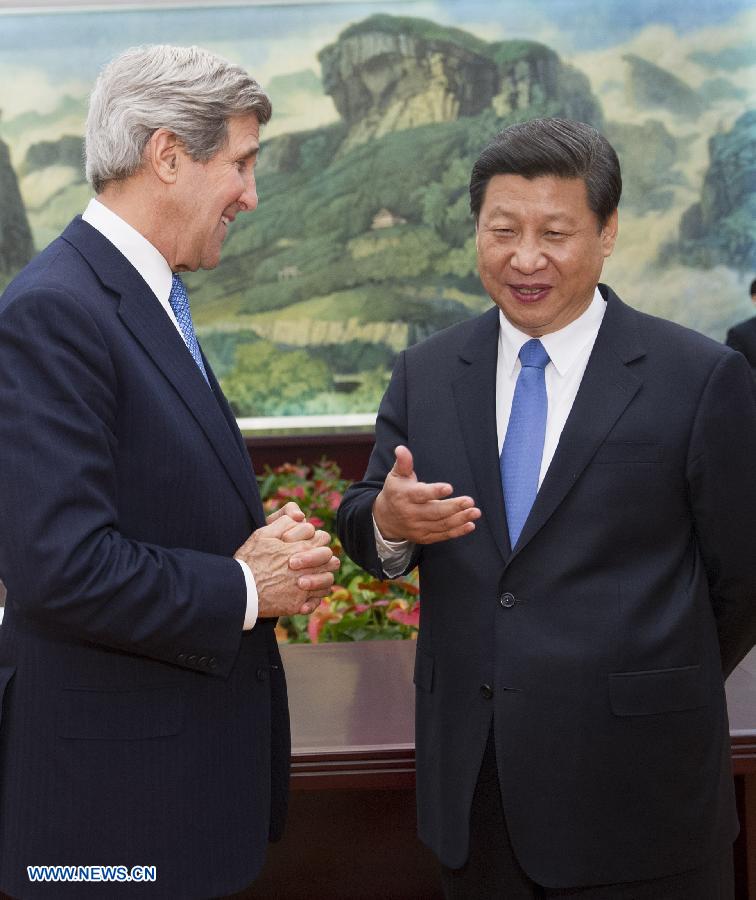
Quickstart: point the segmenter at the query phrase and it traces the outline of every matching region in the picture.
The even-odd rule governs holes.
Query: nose
[[[258,206],[258,199],[254,174],[253,173],[245,184],[244,189],[238,200],[239,205],[242,210],[252,211]]]
[[[510,262],[511,267],[525,274],[532,274],[546,267],[547,265],[547,259],[538,241],[531,238],[523,237],[518,242]]]

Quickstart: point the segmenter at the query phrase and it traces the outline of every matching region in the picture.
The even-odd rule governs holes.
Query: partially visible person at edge
[[[729,347],[742,353],[751,366],[754,375],[756,375],[756,314],[750,318],[734,326],[727,332],[726,343]],[[756,280],[752,280],[750,287],[750,297],[756,313]]]
[[[314,528],[294,503],[265,518],[245,444],[211,367],[198,345],[180,273],[217,267],[223,243],[237,216],[257,208],[254,170],[262,127],[272,114],[268,96],[245,70],[197,47],[148,46],[124,51],[101,72],[91,97],[86,129],[86,169],[97,198],[8,287],[0,301],[0,570],[8,592],[0,636],[0,889],[17,898],[143,897],[207,899],[243,889],[260,873],[269,840],[280,836],[285,816],[290,748],[286,687],[273,629],[278,615],[312,612],[331,587],[336,566],[327,534]],[[156,880],[91,884],[35,882],[26,867],[41,864],[151,866]]]
[[[495,306],[483,315],[447,329],[400,354],[378,415],[375,446],[364,480],[348,489],[338,515],[338,533],[349,555],[378,578],[399,576],[419,564],[423,602],[415,665],[417,800],[420,838],[438,855],[447,898],[580,898],[584,900],[711,900],[732,897],[732,844],[737,832],[724,680],[756,640],[756,391],[743,357],[702,335],[630,308],[598,278],[617,237],[621,177],[617,156],[605,138],[587,124],[544,118],[506,128],[483,150],[473,169],[470,187],[480,277]]]

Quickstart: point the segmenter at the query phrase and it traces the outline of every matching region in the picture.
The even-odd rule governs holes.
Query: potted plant
[[[332,550],[341,559],[341,566],[335,577],[334,588],[311,616],[281,617],[277,627],[278,641],[290,643],[317,643],[327,641],[353,641],[415,639],[418,631],[420,608],[419,591],[416,570],[401,580],[378,581],[350,560],[345,554],[335,534],[336,511],[350,482],[342,478],[338,464],[324,458],[315,466],[287,463],[274,468],[267,466],[258,478],[264,509],[267,514],[292,499],[301,507],[312,524],[333,534]]]

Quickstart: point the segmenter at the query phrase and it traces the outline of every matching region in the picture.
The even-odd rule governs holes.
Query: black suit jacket
[[[0,888],[18,898],[83,896],[85,886],[31,884],[25,871],[28,864],[156,865],[157,882],[139,887],[139,893],[168,898],[209,898],[243,888],[260,870],[269,836],[280,831],[285,808],[290,743],[285,688],[272,621],[259,621],[251,632],[241,633],[247,596],[242,572],[232,553],[264,519],[256,482],[241,436],[209,366],[210,390],[176,330],[139,274],[103,236],[78,218],[8,286],[0,302],[0,571],[7,588],[5,619],[0,630],[0,850]],[[108,883],[97,896],[133,896],[134,886]]]
[[[735,837],[736,827],[723,679],[756,640],[756,395],[743,358],[701,335],[633,310],[600,285],[608,308],[554,457],[516,547],[510,548],[499,469],[495,409],[498,309],[445,331],[401,354],[378,414],[375,448],[364,480],[347,491],[339,515],[339,534],[349,555],[380,576],[370,511],[400,442],[410,446],[419,480],[452,482],[456,493],[473,496],[484,513],[473,534],[456,540],[417,548],[411,564],[419,562],[422,608],[415,669],[418,816],[420,837],[452,868],[467,858],[469,808],[486,740],[493,721],[503,802],[514,848],[526,873],[539,884],[561,887],[653,878],[694,867]]]
[[[726,340],[726,344],[733,349],[738,351],[743,354],[756,374],[756,315],[750,319],[746,320],[731,328],[727,333]]]

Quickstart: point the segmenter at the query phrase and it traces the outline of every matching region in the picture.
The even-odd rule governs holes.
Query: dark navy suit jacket
[[[727,333],[726,340],[727,345],[743,354],[756,375],[756,315],[750,319],[744,321],[732,327]]]
[[[752,646],[756,636],[756,395],[743,357],[698,334],[630,309],[606,286],[600,286],[608,307],[571,412],[518,544],[510,548],[498,460],[495,385],[499,323],[496,307],[401,354],[379,412],[375,447],[364,480],[348,490],[339,513],[338,532],[348,554],[380,577],[370,510],[401,442],[411,448],[419,480],[451,482],[457,494],[473,496],[484,514],[472,535],[416,549],[411,565],[419,562],[422,609],[415,670],[419,834],[447,866],[460,867],[467,857],[469,809],[487,736],[493,723],[503,803],[514,849],[526,873],[539,884],[560,887],[649,879],[696,867],[734,838],[736,827],[723,677]]]
[[[78,218],[7,289],[0,302],[0,570],[8,591],[0,646],[0,888],[17,897],[128,896],[138,892],[165,898],[206,898],[236,891],[251,882],[261,867],[269,837],[279,834],[284,819],[289,761],[289,731],[284,679],[271,621],[260,620],[251,632],[241,632],[246,603],[244,576],[232,553],[265,520],[252,468],[235,421],[210,369],[211,391],[160,304],[133,267],[101,234]],[[41,885],[28,883],[28,864],[156,865],[157,881],[152,885]]]

